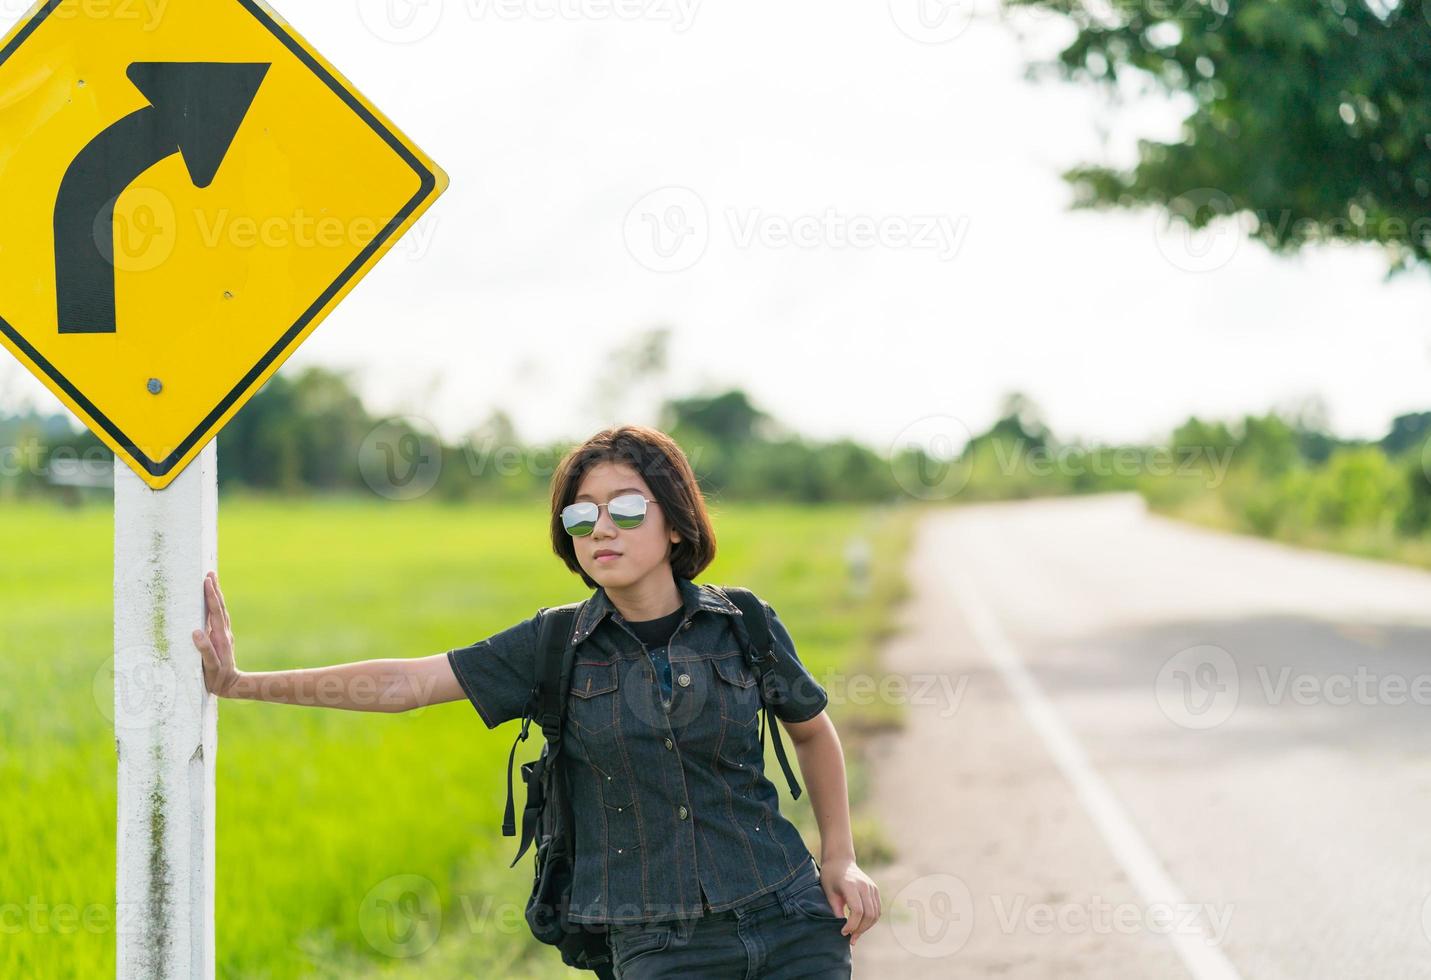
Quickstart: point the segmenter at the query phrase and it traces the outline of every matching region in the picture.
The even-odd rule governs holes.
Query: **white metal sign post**
[[[119,459],[114,466],[115,547],[114,562],[115,725],[118,774],[117,841],[117,973],[118,977],[212,978],[215,974],[214,884],[215,880],[217,701],[204,684],[202,661],[193,648],[192,630],[204,627],[201,583],[208,570],[217,568],[217,479],[215,439],[163,490],[153,490]]]

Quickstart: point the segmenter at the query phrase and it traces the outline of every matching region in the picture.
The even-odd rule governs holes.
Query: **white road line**
[[[1146,904],[1174,909],[1187,908],[1185,899],[1120,803],[1089,761],[1086,754],[1019,657],[986,601],[981,597],[968,571],[956,567],[952,573],[954,594],[975,635],[975,639],[999,671],[1058,766],[1074,788],[1093,821]],[[1195,933],[1178,924],[1167,933],[1194,980],[1241,980],[1238,971],[1217,947],[1211,945],[1201,927]]]

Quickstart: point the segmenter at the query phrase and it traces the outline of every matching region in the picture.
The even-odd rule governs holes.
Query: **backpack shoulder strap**
[[[577,602],[546,609],[539,628],[537,684],[536,697],[537,719],[549,743],[559,744],[573,657],[572,639],[578,614],[584,602]]]
[[[770,731],[775,747],[777,758],[785,775],[793,799],[799,799],[801,790],[788,761],[777,725],[771,719],[770,705],[772,701],[778,702],[777,677],[772,672],[778,658],[764,605],[751,590],[734,586],[721,587],[712,585],[708,587],[723,595],[735,604],[741,611],[741,627],[736,632],[748,646],[762,701],[762,724],[759,743],[764,747],[766,728]]]
[[[507,795],[502,830],[504,836],[516,836],[513,788],[513,766],[517,745],[528,737],[528,729],[532,720],[537,720],[550,747],[548,753],[554,760],[559,744],[566,689],[569,684],[572,646],[571,640],[583,601],[552,607],[543,607],[538,613],[538,639],[536,655],[536,681],[521,719],[521,728],[509,753],[507,780]],[[535,832],[535,814],[531,806],[532,786],[528,784],[529,805],[523,815],[523,843],[518,855],[525,851],[529,835]]]

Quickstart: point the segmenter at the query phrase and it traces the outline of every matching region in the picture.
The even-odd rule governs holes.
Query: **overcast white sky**
[[[500,405],[527,438],[579,438],[614,420],[654,421],[648,392],[608,418],[592,409],[592,390],[610,376],[607,352],[653,325],[672,327],[672,393],[740,386],[782,421],[816,438],[851,435],[881,449],[925,416],[955,416],[975,432],[992,421],[1001,395],[1018,388],[1035,398],[1060,436],[1115,440],[1160,436],[1191,413],[1228,417],[1322,394],[1338,433],[1376,438],[1396,413],[1431,408],[1431,283],[1423,272],[1385,285],[1377,252],[1343,247],[1277,259],[1233,230],[1190,241],[1166,229],[1156,213],[1072,213],[1058,171],[1079,161],[1128,161],[1135,137],[1169,137],[1181,116],[1172,106],[1147,104],[1115,115],[1097,92],[1022,80],[1024,63],[1056,49],[1068,28],[1051,20],[1022,21],[1022,38],[992,4],[926,2],[923,28],[913,0],[760,3],[743,0],[358,0],[288,3],[276,9],[451,175],[451,189],[287,363],[355,367],[371,409],[424,415],[452,439]],[[58,409],[58,403],[7,357],[0,378],[5,400]],[[849,223],[861,218],[885,244],[851,247]],[[814,236],[798,245],[779,237],[783,229]]]

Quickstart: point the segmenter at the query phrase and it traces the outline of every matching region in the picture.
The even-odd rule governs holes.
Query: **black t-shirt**
[[[672,697],[672,685],[671,668],[666,644],[684,616],[684,606],[669,614],[652,620],[626,622],[641,641],[650,655],[657,671],[664,700],[668,705]]]
[[[653,620],[635,621],[627,620],[627,624],[631,627],[643,644],[649,648],[653,646],[664,645],[681,621],[684,611],[683,606],[669,614]]]

